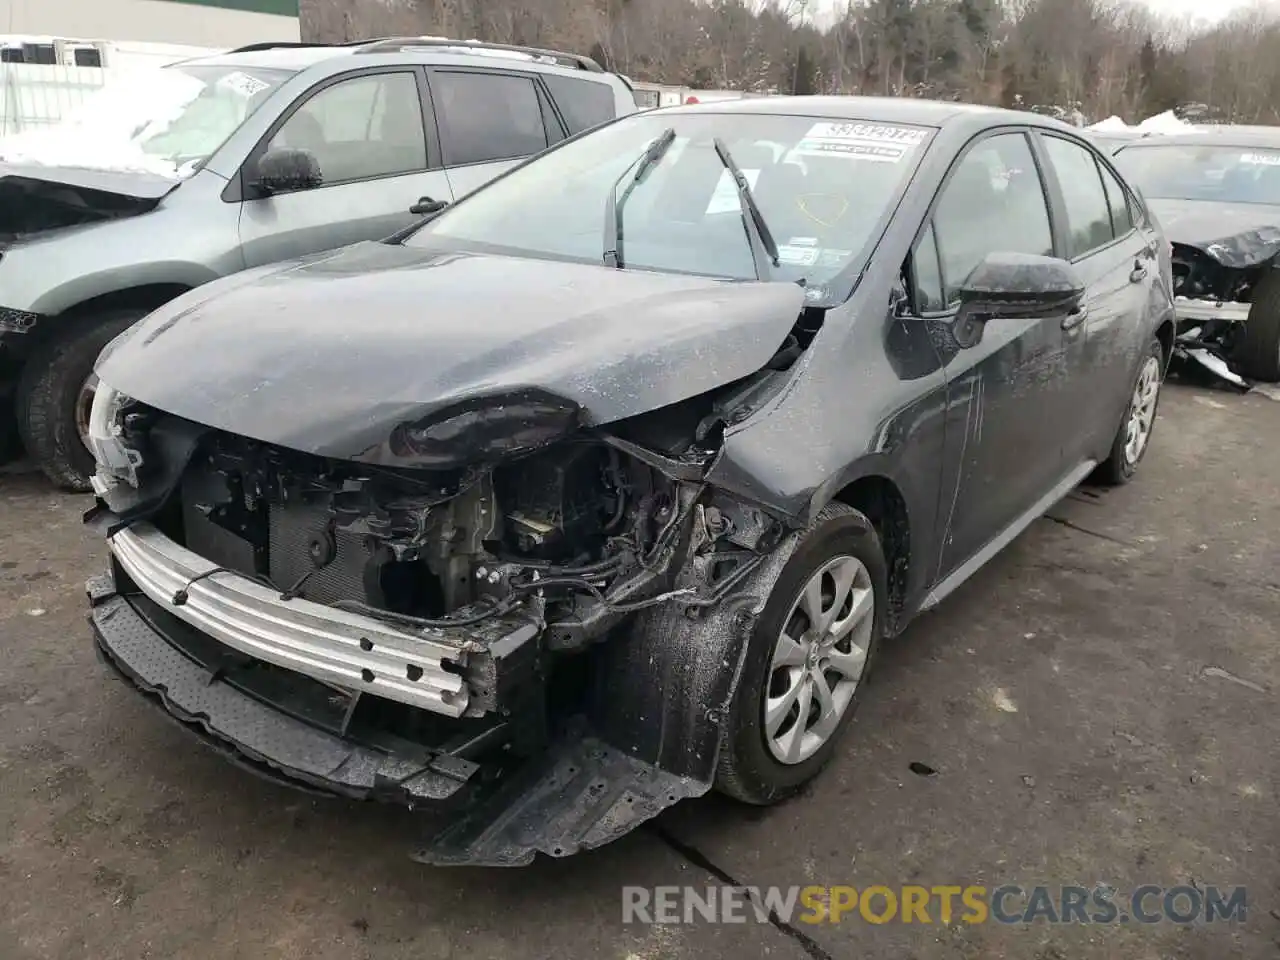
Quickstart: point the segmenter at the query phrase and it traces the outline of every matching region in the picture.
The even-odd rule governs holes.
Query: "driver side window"
[[[1053,256],[1053,241],[1048,206],[1039,172],[1025,134],[1009,133],[987,137],[967,152],[953,170],[934,209],[933,228],[941,274],[942,300],[949,307],[959,302],[959,290],[972,271],[988,255],[997,251]]]
[[[307,150],[317,159],[325,183],[338,183],[415,172],[427,167],[426,139],[416,78],[411,72],[364,75],[344,80],[320,90],[303,103],[272,137],[267,149],[286,147]]]

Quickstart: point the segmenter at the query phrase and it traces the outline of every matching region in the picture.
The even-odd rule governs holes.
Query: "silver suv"
[[[166,67],[104,89],[79,117],[49,130],[0,140],[0,395],[30,456],[60,487],[87,491],[94,464],[84,441],[94,389],[92,366],[103,345],[135,321],[190,288],[247,268],[392,234],[569,136],[637,109],[630,83],[584,57],[544,50],[430,38],[401,38],[340,45],[264,44]]]

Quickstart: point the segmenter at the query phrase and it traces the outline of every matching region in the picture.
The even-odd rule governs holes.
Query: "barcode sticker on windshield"
[[[1241,155],[1239,162],[1243,165],[1273,165],[1280,166],[1280,154],[1274,153],[1245,153]]]
[[[269,84],[261,80],[241,72],[234,72],[218,80],[218,86],[236,93],[246,98],[250,98],[268,88]]]
[[[811,266],[818,261],[819,251],[816,247],[785,244],[778,248],[778,260],[780,264],[799,266]]]
[[[813,125],[792,151],[792,155],[825,156],[842,156],[849,159],[877,162],[900,162],[910,149],[924,141],[926,134],[924,130],[880,124],[836,122],[820,122]]]

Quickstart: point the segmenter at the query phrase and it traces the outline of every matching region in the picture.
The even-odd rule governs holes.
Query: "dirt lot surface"
[[[406,813],[313,800],[258,781],[193,743],[97,664],[88,639],[82,583],[101,568],[104,550],[78,522],[86,500],[55,493],[36,475],[0,476],[0,821],[0,958],[246,958],[460,958],[861,958],[1010,958],[1034,960],[1274,957],[1280,933],[1279,761],[1280,405],[1268,397],[1169,387],[1154,444],[1136,482],[1118,491],[1074,493],[965,587],[888,649],[845,750],[808,794],[775,810],[751,812],[716,799],[687,803],[617,845],[576,858],[512,871],[432,870],[406,859],[417,825]],[[775,924],[622,925],[620,885],[716,884],[727,878],[742,884],[1111,885],[1248,885],[1248,916],[1242,925],[871,925],[855,917],[833,927]]]

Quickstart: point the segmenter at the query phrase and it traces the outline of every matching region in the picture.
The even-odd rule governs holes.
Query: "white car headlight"
[[[91,408],[88,427],[88,441],[97,465],[93,486],[99,494],[122,481],[134,487],[138,486],[138,469],[142,464],[142,454],[127,444],[124,433],[124,415],[136,403],[133,399],[99,380]]]

